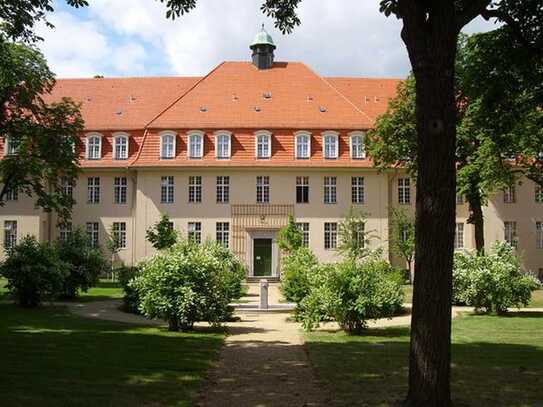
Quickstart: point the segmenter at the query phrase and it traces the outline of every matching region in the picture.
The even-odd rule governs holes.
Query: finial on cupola
[[[271,36],[265,29],[264,24],[262,24],[261,31],[257,33],[250,47],[253,52],[252,55],[252,60],[253,64],[259,69],[269,69],[273,67],[274,57],[274,51],[276,47]]]

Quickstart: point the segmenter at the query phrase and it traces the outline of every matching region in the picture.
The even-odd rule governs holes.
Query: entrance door
[[[254,239],[253,260],[253,266],[254,276],[261,277],[272,276],[272,239]]]

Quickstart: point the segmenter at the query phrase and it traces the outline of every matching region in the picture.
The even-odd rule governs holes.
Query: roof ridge
[[[324,76],[324,78],[329,79],[335,79],[356,80],[382,80],[401,81],[405,81],[406,79],[405,78],[395,77],[380,77],[360,76]]]
[[[198,75],[192,76],[161,75],[157,76],[120,76],[102,77],[96,78],[98,77],[59,77],[55,78],[55,81],[64,81],[87,80],[105,81],[112,80],[123,80],[146,79],[200,79],[203,77]]]
[[[373,121],[368,114],[367,114],[361,110],[351,101],[342,93],[336,88],[329,83],[325,78],[321,76],[317,73],[310,67],[304,64],[303,65],[310,71],[315,75],[324,83],[334,91],[358,112],[362,114],[364,116],[369,120],[369,123],[372,123]]]

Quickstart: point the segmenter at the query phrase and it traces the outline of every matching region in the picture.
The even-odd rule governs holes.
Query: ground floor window
[[[543,222],[538,221],[537,223],[536,221],[536,247],[539,249],[543,249]]]
[[[230,247],[229,246],[229,223],[227,222],[217,222],[216,225],[216,241],[222,245],[226,248]]]
[[[188,229],[187,237],[188,235],[188,239],[198,244],[202,243],[201,242],[201,222],[190,222],[189,221],[187,231]]]
[[[59,225],[59,240],[64,242],[68,240],[68,238],[72,231],[72,223],[70,222],[66,222]]]
[[[504,240],[508,243],[513,247],[518,247],[517,228],[517,223],[514,221],[505,221],[504,224]]]
[[[455,233],[454,242],[454,247],[455,249],[459,249],[464,248],[464,224],[462,223],[456,223]]]
[[[94,247],[98,247],[99,245],[99,223],[97,222],[87,222],[86,225],[86,231],[92,246]]]
[[[296,224],[302,233],[302,239],[303,237],[302,243],[304,247],[309,247],[309,223],[303,222],[305,223],[298,223]]]
[[[17,243],[17,221],[5,221],[4,224],[4,248],[8,250],[13,248]]]
[[[118,247],[122,249],[127,247],[126,230],[126,223],[124,222],[114,222],[113,225],[113,237],[117,243]]]
[[[337,248],[337,223],[326,222],[324,225],[324,248],[327,249],[333,249]]]

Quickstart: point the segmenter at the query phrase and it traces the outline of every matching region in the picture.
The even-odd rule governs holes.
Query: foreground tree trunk
[[[453,2],[444,2],[435,6],[430,16],[417,1],[402,2],[401,12],[404,23],[402,38],[407,46],[416,81],[416,103],[418,162],[417,167],[416,238],[415,268],[409,368],[409,391],[404,406],[447,407],[451,405],[450,384],[450,352],[452,273],[455,219],[456,173],[455,164],[456,126],[456,111],[454,89],[454,68],[458,31]]]
[[[474,229],[476,249],[479,255],[483,255],[485,246],[484,235],[484,219],[483,214],[482,203],[480,195],[478,196],[470,196],[469,201],[470,215],[467,222],[474,225]]]

